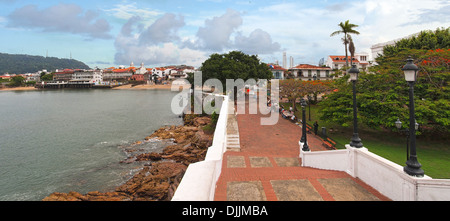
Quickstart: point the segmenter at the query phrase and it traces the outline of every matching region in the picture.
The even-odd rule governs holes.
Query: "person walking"
[[[319,126],[316,120],[314,124],[313,123],[314,128],[314,132],[316,136],[318,131],[318,126]]]

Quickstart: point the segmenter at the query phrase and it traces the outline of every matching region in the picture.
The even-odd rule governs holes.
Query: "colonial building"
[[[141,63],[141,64],[140,68],[136,69],[134,73],[131,77],[130,79],[136,81],[148,81],[149,79],[149,75],[148,70],[144,67],[144,63]]]
[[[42,70],[34,73],[29,73],[25,74],[26,80],[27,82],[32,81],[39,82],[40,80],[41,73],[47,73],[47,70],[45,69]]]
[[[97,69],[93,70],[75,70],[72,76],[72,80],[69,81],[72,82],[77,82],[93,84],[101,84],[101,83],[103,80],[103,70]]]
[[[73,75],[75,71],[71,69],[66,69],[62,70],[56,70],[55,74],[54,72],[53,80],[56,81],[67,81],[65,82],[72,80]]]
[[[370,63],[369,62],[369,54],[367,53],[357,53],[352,59],[349,55],[347,58],[345,56],[337,55],[332,55],[328,56],[327,61],[326,59],[325,65],[329,67],[334,70],[340,69],[344,67],[345,67],[348,59],[348,65],[350,68],[351,64],[356,64],[357,67],[364,70],[369,67]]]
[[[268,66],[273,75],[273,78],[276,79],[285,79],[284,73],[288,70],[276,64],[268,64]]]
[[[111,82],[115,81],[118,82],[122,82],[130,80],[132,75],[135,73],[135,69],[137,68],[133,67],[126,68],[123,66],[121,66],[117,69],[112,69],[111,71],[111,68],[106,69],[103,73],[103,81],[107,82]]]
[[[170,70],[169,79],[187,78],[188,77],[188,73],[194,73],[194,68],[189,66],[185,66],[176,68]]]
[[[322,67],[306,64],[301,64],[289,69],[289,70],[295,79],[296,78],[303,80],[325,80],[332,79],[331,74],[334,73],[330,67]]]
[[[170,73],[171,69],[162,67],[156,67],[152,69],[152,74],[155,75],[155,74],[159,77],[164,77]]]

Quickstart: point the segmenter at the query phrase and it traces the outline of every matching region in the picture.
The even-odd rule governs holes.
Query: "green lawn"
[[[359,135],[364,145],[369,151],[374,153],[400,165],[405,167],[406,157],[406,136],[386,130],[384,131],[367,128],[359,125]],[[447,139],[426,138],[418,136],[417,139],[417,151],[418,161],[422,164],[422,168],[425,172],[425,174],[433,178],[446,179],[450,179],[450,146]],[[320,120],[318,112],[319,107],[311,104],[311,121],[309,121],[309,110],[306,106],[306,117],[307,121],[311,126],[316,120],[319,125],[319,134],[321,127],[327,127],[327,135],[338,142],[338,148],[344,148],[343,145],[348,144],[353,134],[353,127],[344,128],[338,125]],[[296,116],[301,119],[301,106],[297,106]],[[282,105],[288,109],[292,105],[289,103],[283,103]],[[333,129],[332,133],[329,129]]]

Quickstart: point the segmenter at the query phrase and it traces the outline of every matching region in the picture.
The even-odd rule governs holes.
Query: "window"
[[[312,75],[312,71],[310,70],[308,70],[308,77],[311,77]]]
[[[360,60],[363,61],[367,61],[367,56],[360,56]]]
[[[277,71],[275,74],[275,78],[278,79],[280,79],[280,73]]]
[[[326,70],[326,77],[329,77],[329,70]]]

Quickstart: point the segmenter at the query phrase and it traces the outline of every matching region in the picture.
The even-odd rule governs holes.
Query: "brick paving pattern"
[[[237,114],[237,121],[239,133],[240,147],[239,151],[228,151],[224,153],[224,157],[221,175],[217,183],[215,195],[215,201],[303,201],[361,201],[390,200],[368,185],[344,172],[301,167],[301,160],[299,156],[299,147],[298,142],[301,137],[301,127],[286,119],[280,118],[277,124],[269,126],[260,124],[261,117],[268,117],[260,114],[247,114]],[[321,140],[312,134],[308,134],[307,139],[311,151],[321,151],[326,150]]]

